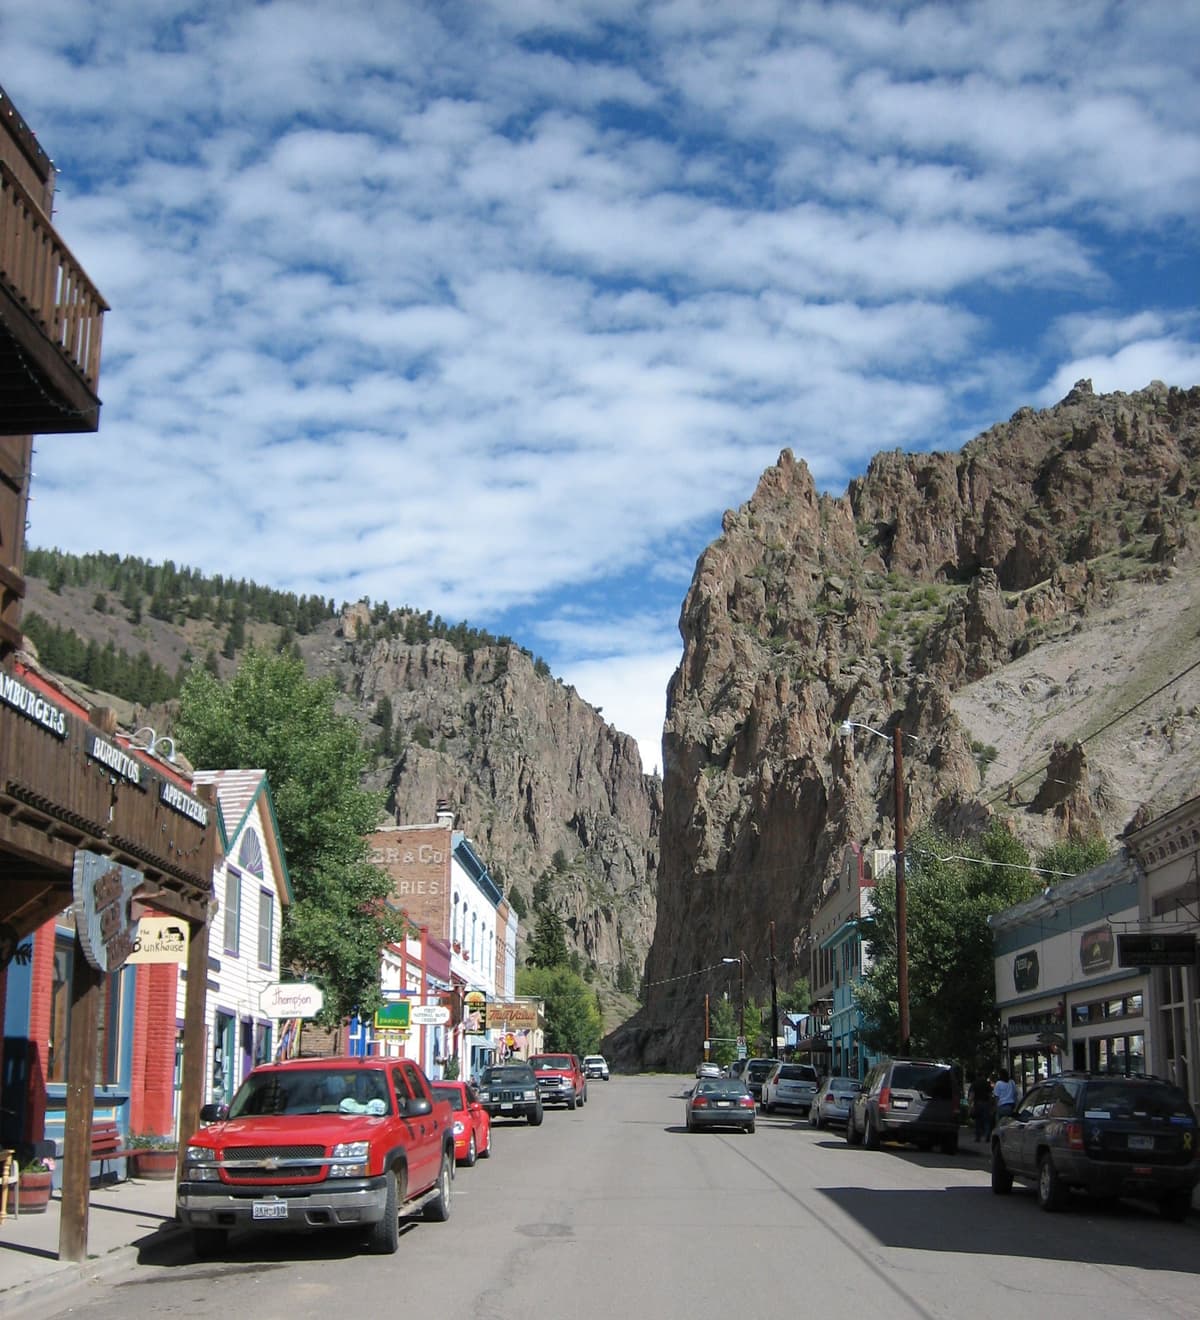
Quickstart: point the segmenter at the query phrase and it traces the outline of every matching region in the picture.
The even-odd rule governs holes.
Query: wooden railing
[[[8,166],[0,159],[0,277],[41,325],[48,338],[57,346],[95,393],[100,370],[102,317],[108,306],[41,210]]]

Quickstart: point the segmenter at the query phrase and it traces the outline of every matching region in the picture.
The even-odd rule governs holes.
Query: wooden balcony
[[[102,320],[108,306],[12,168],[0,158],[0,435],[18,435],[97,431],[99,423],[100,401],[97,392],[100,365]]]

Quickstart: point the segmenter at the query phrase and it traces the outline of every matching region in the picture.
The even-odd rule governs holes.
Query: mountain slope
[[[659,1066],[689,1066],[703,1037],[703,989],[695,972],[746,952],[747,993],[767,992],[767,929],[775,922],[781,982],[808,971],[809,918],[850,842],[889,848],[893,837],[890,740],[860,729],[847,741],[836,730],[845,718],[888,734],[896,722],[904,731],[909,830],[929,820],[954,833],[979,829],[996,813],[1035,846],[1061,836],[1117,835],[1139,810],[1161,812],[1200,789],[1197,724],[1200,708],[1198,526],[1200,495],[1200,388],[1182,392],[1156,384],[1136,394],[1096,397],[1083,381],[1059,405],[1038,414],[1026,408],[953,454],[881,454],[838,500],[818,494],[807,468],[786,450],[744,507],[725,516],[722,536],[700,557],[680,618],[685,652],[669,689],[657,926],[648,961],[646,1007],[608,1043],[615,1056]]]

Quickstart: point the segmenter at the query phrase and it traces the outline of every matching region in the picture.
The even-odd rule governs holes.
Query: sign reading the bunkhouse
[[[128,960],[133,951],[137,936],[137,928],[131,916],[131,897],[143,878],[140,871],[113,862],[110,858],[84,851],[77,851],[74,856],[73,875],[74,912],[79,939],[86,959],[96,969],[108,973],[116,970]]]
[[[128,959],[129,963],[186,963],[188,947],[188,930],[186,922],[179,917],[155,916],[143,916],[137,924],[134,946]]]

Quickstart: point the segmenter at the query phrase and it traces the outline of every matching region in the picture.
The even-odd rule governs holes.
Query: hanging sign
[[[131,915],[131,896],[144,879],[139,871],[121,865],[104,856],[84,851],[77,851],[74,858],[73,875],[74,911],[77,931],[85,957],[90,965],[103,972],[114,972],[128,960],[136,943],[137,929]]]
[[[450,1019],[450,1011],[446,1006],[438,1004],[418,1004],[411,1007],[411,1024],[418,1026],[438,1026],[447,1024]]]
[[[143,916],[137,924],[133,949],[127,961],[131,963],[183,963],[187,961],[188,939],[187,923],[177,917],[155,916]]]
[[[259,1010],[275,1019],[312,1018],[319,1014],[324,1005],[323,992],[318,985],[307,983],[275,983],[268,986],[259,994]]]

